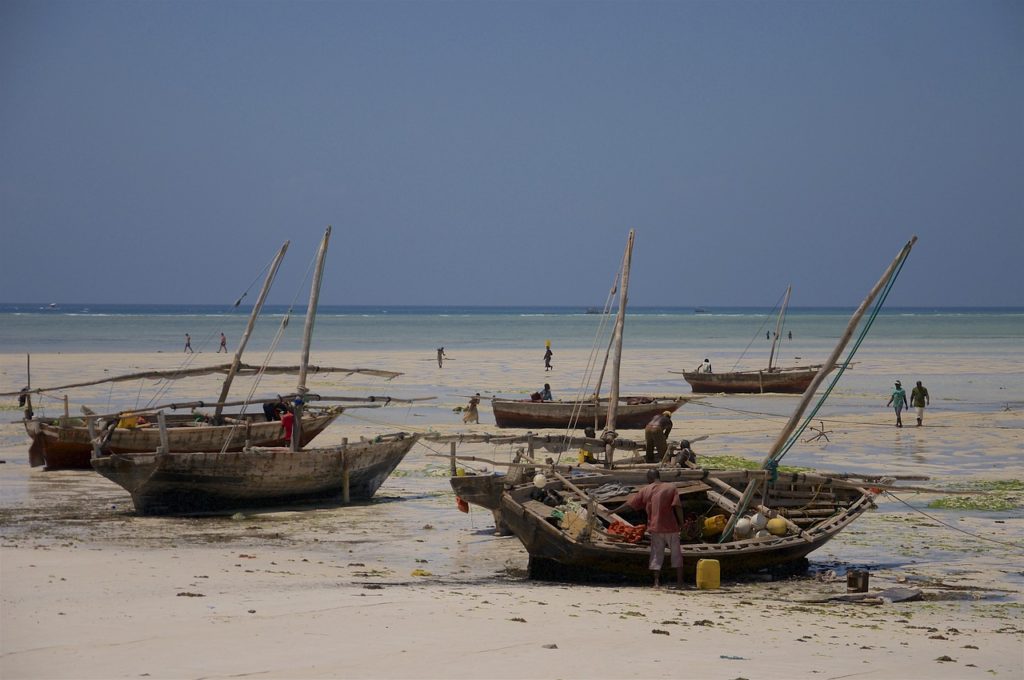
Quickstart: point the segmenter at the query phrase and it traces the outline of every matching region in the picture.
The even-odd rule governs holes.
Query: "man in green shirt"
[[[892,405],[895,410],[897,427],[903,427],[901,416],[903,408],[907,406],[907,400],[905,391],[902,388],[900,381],[896,381],[894,390],[886,405]]]
[[[911,393],[911,406],[915,407],[917,411],[917,426],[922,426],[925,406],[930,405],[930,399],[928,391],[923,385],[921,381],[917,381]]]

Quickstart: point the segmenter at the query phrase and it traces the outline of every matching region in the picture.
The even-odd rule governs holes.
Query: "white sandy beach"
[[[369,505],[210,518],[135,517],[128,493],[92,472],[30,470],[18,413],[10,409],[0,432],[2,536],[0,555],[0,675],[4,678],[287,678],[332,677],[369,678],[979,678],[1024,676],[1021,573],[1024,532],[1022,512],[941,517],[969,535],[943,527],[889,498],[811,557],[819,578],[731,582],[714,591],[533,583],[525,578],[526,553],[515,538],[494,538],[489,512],[458,513],[445,475],[449,463],[418,445]],[[966,480],[1024,479],[1020,410],[946,408],[939,394],[923,428],[893,429],[883,395],[837,394],[835,416],[822,412],[831,441],[800,445],[793,464],[816,460],[822,469],[934,475],[956,468]],[[366,378],[312,377],[311,388],[324,394],[438,396],[434,403],[350,411],[317,440],[322,443],[389,431],[496,431],[485,400],[480,424],[466,428],[453,410],[472,392],[522,394],[550,381],[558,396],[570,397],[586,356],[560,351],[555,372],[545,374],[538,357],[531,364],[488,351],[459,351],[439,370],[431,352],[324,352],[311,359],[325,365],[392,369],[406,373],[390,383]],[[711,398],[678,411],[674,436],[709,436],[695,447],[698,454],[726,454],[759,459],[796,401],[791,397]],[[47,386],[130,371],[177,366],[181,355],[33,354],[33,386]],[[899,584],[921,587],[925,601],[877,605],[807,602],[846,592],[845,566],[869,565],[872,591]],[[657,358],[628,355],[623,365],[624,392],[686,393],[686,384],[664,372],[687,359],[664,354]],[[98,410],[123,408],[154,389],[133,385],[75,390],[71,409],[85,403]],[[214,395],[219,377],[174,386],[161,401]],[[24,383],[24,356],[2,355],[0,377],[15,390]],[[859,375],[876,375],[882,391],[900,362],[880,356]],[[973,369],[939,360],[914,364],[926,376]],[[506,461],[512,450],[481,447],[463,451]],[[258,393],[288,392],[293,379],[273,378]],[[60,402],[48,401],[46,414],[60,413]],[[205,353],[195,363],[224,361]]]

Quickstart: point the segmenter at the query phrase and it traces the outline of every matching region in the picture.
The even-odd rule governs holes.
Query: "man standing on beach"
[[[667,438],[673,427],[670,410],[654,416],[645,427],[645,440],[646,446],[645,457],[646,463],[655,463],[665,455],[668,449]],[[655,460],[654,453],[656,448],[659,458]]]
[[[193,350],[191,344],[191,339],[190,334],[186,333],[185,336],[185,343],[184,352],[193,353]]]
[[[444,347],[439,347],[437,350],[437,361],[440,369],[443,365],[443,360],[446,356],[444,349]]]
[[[218,351],[219,354],[222,349],[226,354],[227,352],[226,341],[226,337],[223,331],[220,335],[220,345]]]
[[[647,484],[611,513],[616,514],[629,510],[645,510],[651,542],[649,564],[649,569],[653,572],[654,588],[660,587],[660,574],[664,558],[664,550],[668,546],[671,556],[671,564],[676,570],[677,586],[681,588],[683,584],[683,559],[680,542],[680,531],[684,520],[678,491],[674,484],[661,481],[658,469],[650,469],[647,473]]]
[[[911,397],[910,402],[911,406],[915,407],[917,412],[917,427],[922,426],[925,406],[930,405],[930,399],[928,391],[923,385],[921,381],[917,381],[911,393]]]
[[[901,416],[903,408],[907,406],[907,400],[905,391],[901,388],[901,383],[898,379],[895,383],[895,388],[891,396],[886,405],[891,405],[894,407],[896,416],[896,427],[903,427]]]

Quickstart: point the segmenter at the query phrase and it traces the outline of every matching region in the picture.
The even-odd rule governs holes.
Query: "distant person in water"
[[[226,337],[223,331],[220,335],[220,344],[219,348],[217,352],[218,354],[222,350],[227,353],[226,341]]]
[[[788,339],[791,340],[792,340],[792,332],[790,331],[788,331]]]
[[[768,331],[766,331],[766,340],[770,340],[770,332]]]
[[[548,345],[545,352],[544,357],[544,361],[545,371],[549,371],[553,369],[553,367],[551,363],[551,359],[553,355],[550,345]]]
[[[437,350],[437,360],[439,368],[443,367],[443,361],[446,356],[445,352],[444,347],[439,347]]]
[[[183,352],[194,353],[191,345],[191,338],[190,334],[186,333],[185,336],[185,346]]]
[[[910,405],[916,408],[916,418],[918,427],[922,426],[925,407],[931,404],[928,390],[923,386],[921,381],[917,381],[915,386],[912,390],[910,400]]]
[[[901,382],[897,380],[895,383],[895,388],[891,396],[886,405],[892,405],[895,411],[896,417],[896,426],[902,428],[903,426],[901,416],[902,411],[907,405],[907,399],[905,391],[902,389]]]

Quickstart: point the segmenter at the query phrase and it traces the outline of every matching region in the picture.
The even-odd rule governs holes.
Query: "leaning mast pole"
[[[298,451],[300,447],[301,433],[301,420],[303,405],[302,397],[307,393],[306,380],[309,361],[310,346],[317,308],[324,266],[325,257],[332,228],[327,226],[319,248],[310,294],[305,321],[303,343],[298,382],[296,393],[300,395],[296,402],[291,451]]]

